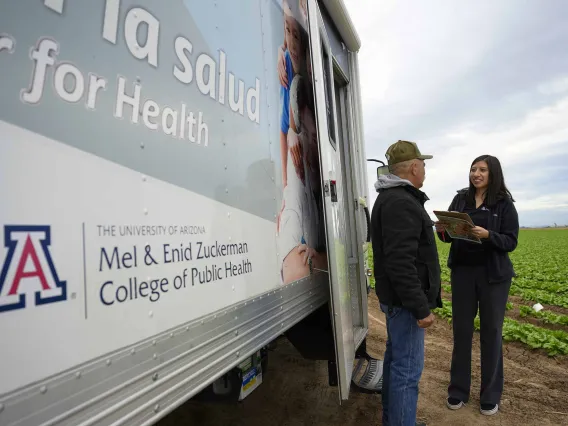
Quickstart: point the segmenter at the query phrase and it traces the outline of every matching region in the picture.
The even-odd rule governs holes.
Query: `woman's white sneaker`
[[[488,416],[491,416],[497,413],[499,408],[498,404],[481,404],[480,410],[481,414]]]
[[[465,405],[464,402],[456,398],[449,397],[448,399],[447,397],[447,407],[452,410],[457,410],[461,408]]]

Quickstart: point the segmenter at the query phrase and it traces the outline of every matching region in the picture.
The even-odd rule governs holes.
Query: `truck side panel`
[[[278,51],[285,39],[285,14],[279,1],[265,0],[243,2],[182,0],[169,1],[167,6],[146,0],[67,1],[63,0],[23,0],[0,5],[0,236],[0,332],[3,348],[0,354],[0,424],[36,424],[52,419],[90,419],[87,423],[109,424],[127,413],[130,424],[141,424],[186,399],[327,301],[329,290],[325,264],[312,273],[306,263],[282,268],[288,253],[296,253],[303,245],[299,239],[289,251],[282,250],[298,233],[287,234],[278,226],[284,198],[280,141],[282,125],[281,87],[277,70]],[[321,206],[321,192],[314,191],[315,202]],[[315,249],[325,259],[325,245]]]

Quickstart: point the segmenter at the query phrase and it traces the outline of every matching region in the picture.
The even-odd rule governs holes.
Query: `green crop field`
[[[504,325],[503,334],[504,339],[510,341],[518,341],[534,349],[541,348],[551,356],[568,355],[568,229],[543,229],[541,230],[521,230],[518,247],[511,255],[516,275],[511,286],[510,301],[507,307],[507,317]],[[438,316],[451,322],[450,284],[450,272],[446,265],[450,245],[437,241],[440,259],[444,292],[444,307],[435,311]],[[538,302],[545,307],[538,313],[531,307]],[[372,251],[369,247],[369,264],[372,269]],[[374,287],[374,278],[370,283]],[[476,318],[476,327],[480,319]]]
[[[543,229],[541,230],[521,230],[517,249],[510,255],[517,276],[513,279],[510,294],[517,302],[509,306],[503,332],[504,339],[520,341],[532,348],[542,348],[550,355],[568,355],[568,229]],[[450,273],[446,265],[450,245],[438,242],[443,281],[449,283]],[[451,304],[447,301],[447,307],[437,310],[437,314],[451,321]],[[531,307],[537,302],[545,306],[542,311],[537,312]],[[445,292],[451,292],[451,286],[444,286]],[[475,318],[478,327],[479,318]]]

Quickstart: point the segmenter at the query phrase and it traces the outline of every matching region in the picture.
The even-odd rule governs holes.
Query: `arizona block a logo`
[[[49,226],[8,226],[4,226],[4,242],[7,252],[0,274],[0,313],[6,311],[25,308],[32,300],[35,305],[41,305],[66,300],[67,296],[66,282],[59,280],[50,252],[51,238],[51,231]]]

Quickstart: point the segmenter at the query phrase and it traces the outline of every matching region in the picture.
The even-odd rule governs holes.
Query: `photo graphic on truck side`
[[[282,269],[282,283],[287,284],[310,274],[310,266],[327,271],[327,257],[319,153],[319,145],[315,114],[313,76],[311,69],[310,44],[308,33],[307,2],[295,0],[283,0],[284,36],[282,44],[278,49],[278,61],[276,69],[280,84],[279,124],[280,160],[283,186],[282,205],[278,217],[278,237],[279,263]]]

